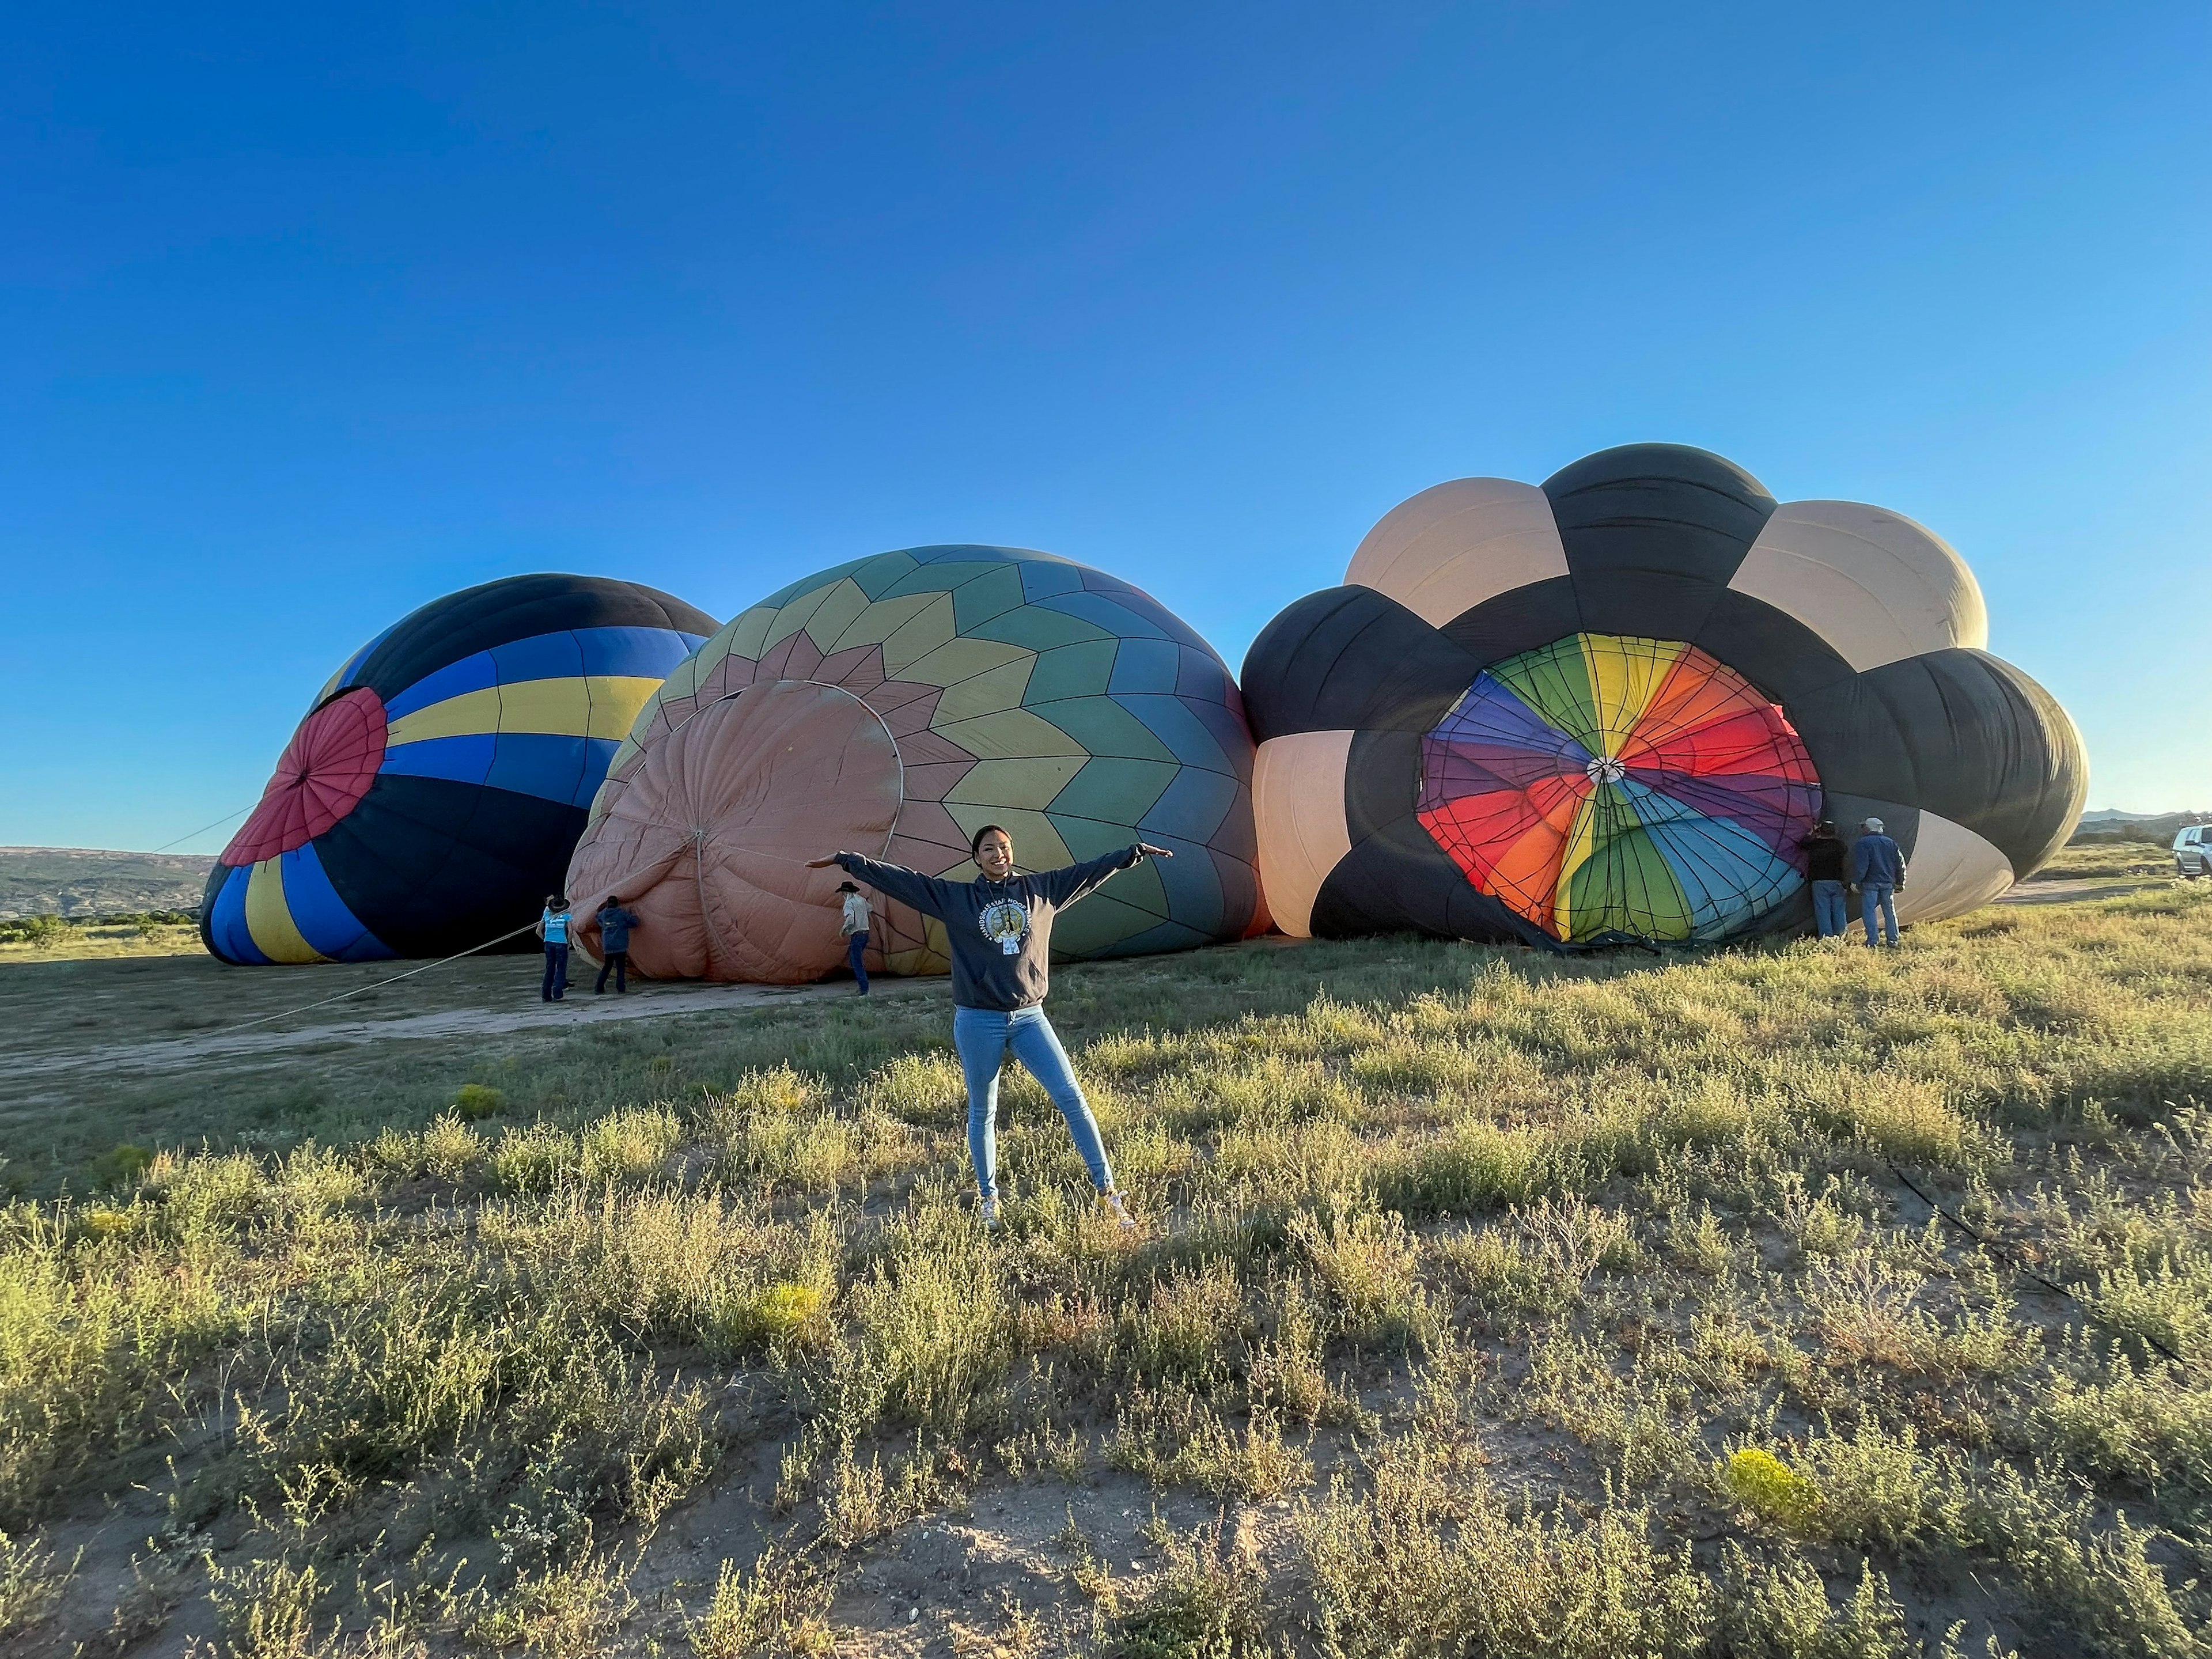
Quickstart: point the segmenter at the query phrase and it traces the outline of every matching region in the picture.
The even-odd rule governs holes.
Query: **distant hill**
[[[2212,820],[2212,814],[2203,811],[2179,811],[2159,814],[2133,813],[2113,808],[2083,813],[2071,843],[2093,844],[2126,842],[2167,845],[2182,827]]]
[[[45,914],[79,916],[197,908],[214,859],[207,855],[160,854],[96,849],[0,846],[0,919]]]

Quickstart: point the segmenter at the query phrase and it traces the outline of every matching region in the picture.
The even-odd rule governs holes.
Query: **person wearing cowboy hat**
[[[853,881],[842,882],[836,890],[842,896],[841,931],[848,940],[849,965],[857,982],[857,995],[866,996],[870,992],[870,983],[865,963],[865,953],[869,943],[872,920],[870,904]]]

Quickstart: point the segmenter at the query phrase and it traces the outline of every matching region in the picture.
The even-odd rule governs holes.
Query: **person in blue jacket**
[[[610,971],[614,974],[617,994],[626,994],[629,963],[629,937],[631,930],[641,925],[639,917],[623,905],[618,895],[610,895],[595,916],[601,933],[602,961],[594,988],[594,994],[604,994]]]
[[[1894,891],[1905,879],[1905,861],[1897,842],[1884,833],[1883,821],[1871,817],[1863,822],[1863,832],[1853,848],[1853,878],[1862,894],[1862,917],[1869,947],[1877,946],[1877,910],[1884,927],[1887,945],[1895,946],[1899,939],[1893,904]]]
[[[1103,1206],[1126,1231],[1136,1225],[1114,1182],[1100,1132],[1060,1041],[1042,1006],[1048,993],[1050,934],[1054,915],[1145,858],[1171,858],[1170,850],[1139,842],[1085,862],[1044,872],[1015,873],[1012,837],[1003,827],[987,824],[971,838],[971,855],[980,872],[972,882],[955,882],[845,852],[812,861],[809,867],[836,866],[881,893],[943,921],[950,942],[955,1007],[953,1036],[969,1097],[968,1136],[985,1225],[998,1224],[995,1117],[1000,1066],[1009,1048],[1063,1114]]]

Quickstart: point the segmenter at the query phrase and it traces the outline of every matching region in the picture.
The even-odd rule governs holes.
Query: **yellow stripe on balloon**
[[[263,860],[252,866],[244,908],[246,923],[255,946],[272,962],[282,963],[312,963],[328,960],[309,945],[291,918],[283,887],[280,856]]]
[[[591,676],[526,681],[468,692],[428,705],[392,721],[386,733],[387,747],[441,738],[500,732],[532,733],[618,739],[627,737],[639,711],[664,682],[644,677]]]
[[[1595,724],[1602,735],[1604,756],[1617,756],[1684,648],[1680,643],[1617,636],[1599,637],[1586,634],[1582,636],[1583,659],[1596,705]]]
[[[1561,940],[1573,937],[1570,898],[1572,878],[1577,870],[1595,850],[1597,805],[1603,790],[1595,787],[1579,799],[1560,862],[1550,931]]]

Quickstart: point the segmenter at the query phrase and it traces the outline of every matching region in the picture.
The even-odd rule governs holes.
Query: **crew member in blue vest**
[[[568,900],[563,896],[549,896],[535,930],[544,944],[545,969],[541,989],[541,1000],[550,1002],[564,1000],[573,918]]]

